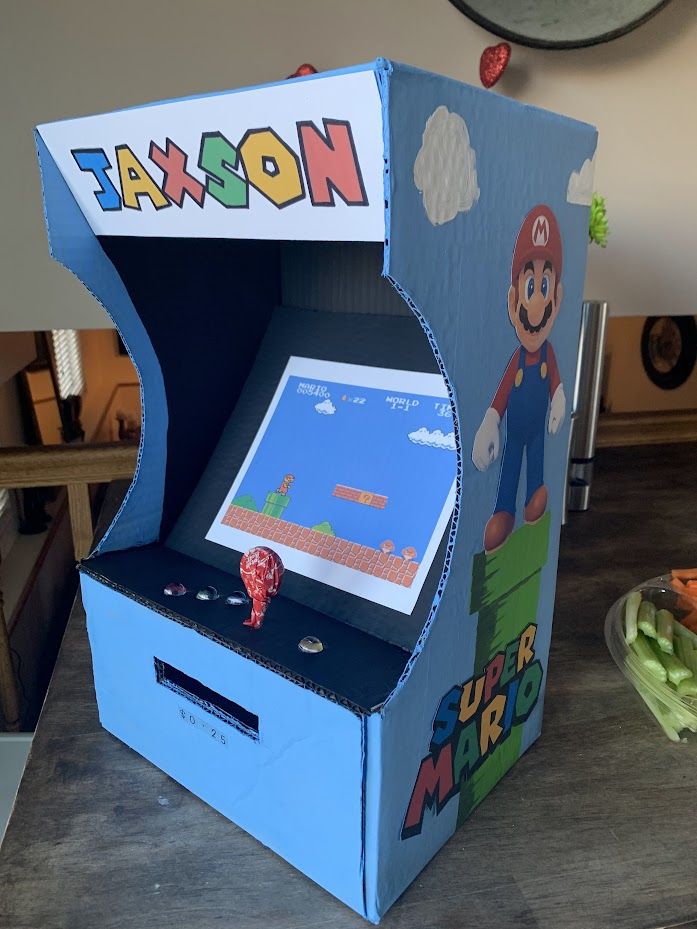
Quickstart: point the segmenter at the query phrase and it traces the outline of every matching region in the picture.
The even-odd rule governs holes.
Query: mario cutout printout
[[[421,833],[425,809],[432,809],[437,816],[453,797],[459,796],[457,826],[461,825],[522,753],[524,725],[535,708],[542,689],[543,667],[532,646],[536,638],[542,576],[549,552],[550,516],[547,510],[548,494],[544,479],[544,433],[555,434],[563,424],[566,402],[555,354],[548,338],[562,303],[562,239],[556,217],[547,205],[537,205],[525,216],[514,247],[507,300],[508,315],[519,343],[510,360],[473,441],[472,462],[482,472],[500,456],[502,423],[505,416],[505,436],[495,508],[485,527],[483,550],[473,557],[469,615],[477,615],[472,678],[446,692],[436,710],[428,754],[421,760],[402,827],[402,840]],[[522,525],[515,533],[516,505],[524,455],[526,463],[526,489]]]
[[[525,453],[527,485],[523,516],[526,524],[536,524],[546,512],[548,493],[544,481],[544,454],[545,432],[555,435],[563,424],[566,408],[566,401],[554,351],[549,336],[559,311],[563,295],[562,282],[562,242],[558,222],[552,210],[542,203],[529,211],[520,227],[512,258],[510,286],[508,292],[508,315],[520,344],[513,354],[474,439],[472,461],[478,470],[485,471],[499,456],[501,422],[506,415],[506,432],[496,504],[484,531],[484,549],[486,553],[494,552],[504,545],[515,527],[516,502],[523,457]]]

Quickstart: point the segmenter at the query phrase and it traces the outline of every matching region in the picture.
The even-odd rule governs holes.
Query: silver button
[[[196,597],[197,599],[205,601],[213,601],[219,599],[219,594],[216,588],[212,586],[207,586],[197,592]]]
[[[317,638],[313,636],[306,636],[300,640],[298,647],[301,652],[312,654],[316,654],[322,652],[324,648],[323,643]]]
[[[171,582],[165,586],[163,591],[165,595],[177,597],[185,595],[187,593],[187,589],[184,584],[177,582]]]

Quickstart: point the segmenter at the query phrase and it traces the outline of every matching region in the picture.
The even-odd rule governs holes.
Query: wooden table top
[[[607,653],[602,633],[607,607],[627,588],[676,564],[697,561],[696,444],[601,451],[590,513],[573,515],[563,532],[557,603],[542,737],[425,869],[380,924],[387,929],[644,929],[670,926],[697,927],[697,736],[688,744],[671,744],[646,714]],[[98,726],[83,610],[77,602],[71,618],[0,857],[0,925],[5,929],[339,929],[365,927],[365,921]]]

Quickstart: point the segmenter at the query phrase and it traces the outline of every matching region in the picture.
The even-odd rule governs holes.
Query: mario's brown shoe
[[[486,553],[491,553],[502,547],[510,535],[514,528],[515,520],[513,514],[503,511],[498,511],[493,514],[486,525],[484,536],[484,548]]]
[[[536,491],[534,492],[524,510],[524,521],[529,524],[538,522],[544,514],[547,506],[548,498],[548,493],[545,485],[540,485]]]

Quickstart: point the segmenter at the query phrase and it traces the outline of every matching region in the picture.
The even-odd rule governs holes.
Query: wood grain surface
[[[138,452],[138,443],[81,444],[7,447],[0,450],[0,488],[16,489],[86,483],[98,483],[131,478],[135,469]]]
[[[385,929],[653,929],[666,926],[697,927],[697,737],[687,744],[672,745],[650,719],[609,657],[602,635],[606,608],[628,587],[673,565],[697,562],[697,445],[604,450],[599,457],[590,513],[573,515],[563,532],[557,603],[542,737],[439,853],[381,922]],[[5,929],[354,929],[367,923],[99,727],[82,608],[75,606],[0,857],[0,925]]]

